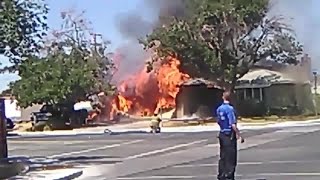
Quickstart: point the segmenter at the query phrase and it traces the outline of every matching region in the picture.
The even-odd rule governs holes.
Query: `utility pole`
[[[313,71],[314,81],[314,101],[315,111],[315,115],[318,116],[317,101],[317,72],[315,71]]]
[[[94,46],[95,53],[96,52],[97,54],[97,47],[101,45],[102,44],[97,42],[97,37],[99,37],[97,36],[102,37],[102,34],[95,33],[91,33],[91,34],[93,37],[93,43],[90,44]]]
[[[5,106],[4,99],[0,99],[0,160],[8,157],[7,137],[7,132],[6,127],[7,125],[5,115]]]

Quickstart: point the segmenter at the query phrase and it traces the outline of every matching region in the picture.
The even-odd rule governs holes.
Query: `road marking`
[[[207,147],[219,147],[221,145],[217,144],[208,144]]]
[[[320,161],[267,161],[263,162],[239,162],[236,164],[241,165],[258,165],[275,164],[291,164],[304,163],[302,164],[311,163],[319,163]],[[218,166],[218,164],[216,163],[210,163],[206,164],[195,164],[191,165],[185,164],[187,165],[178,165],[172,167],[174,168],[180,168],[203,167],[207,167]]]
[[[172,176],[169,175],[165,176],[157,176],[133,177],[125,177],[117,178],[117,180],[132,180],[151,179],[189,179],[204,178],[208,178],[217,177],[217,175],[213,174],[215,175],[208,175],[190,176],[176,176],[178,175]],[[273,176],[277,177],[284,176],[320,176],[320,173],[258,173],[256,174],[240,174],[235,176],[240,177],[249,177],[247,178],[253,177],[264,177]],[[262,179],[264,178],[259,178]],[[254,178],[256,179],[258,178]]]
[[[260,173],[258,174],[257,175],[257,176],[320,176],[320,173]],[[252,176],[256,176],[256,175],[252,175]]]
[[[204,140],[193,141],[193,142],[181,144],[177,145],[162,149],[160,149],[148,152],[135,155],[134,155],[124,158],[124,160],[129,160],[133,159],[142,158],[142,157],[156,154],[161,153],[172,150],[180,148],[189,146],[202,143],[208,141],[208,139],[204,139]]]
[[[135,180],[150,179],[193,179],[198,177],[196,176],[172,176],[168,175],[170,176],[154,176],[138,177],[127,177],[117,178],[117,180]],[[207,175],[206,177],[208,177]]]
[[[63,142],[64,145],[68,145],[81,144],[86,143],[86,141],[67,141]]]
[[[48,144],[57,143],[61,143],[61,141],[26,141],[16,140],[18,141],[14,140],[16,141],[8,141],[8,145],[9,143],[12,144],[32,144],[30,143],[35,144]]]
[[[87,141],[67,141],[63,142],[56,140],[54,141],[11,141],[7,143],[10,144],[46,144],[50,145],[55,144],[62,144],[66,145],[75,144],[84,143]]]
[[[135,144],[144,141],[142,140],[135,140],[133,141],[132,141],[121,143],[109,145],[104,146],[97,148],[87,149],[79,151],[70,152],[59,154],[48,156],[48,158],[55,158],[59,157],[72,155],[86,153],[94,151],[102,150],[118,147],[125,145]]]

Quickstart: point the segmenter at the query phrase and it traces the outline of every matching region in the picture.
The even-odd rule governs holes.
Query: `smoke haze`
[[[129,74],[133,74],[142,69],[148,56],[136,39],[145,37],[148,33],[152,32],[152,29],[167,22],[163,21],[164,20],[159,17],[169,15],[180,17],[184,17],[188,14],[187,10],[183,5],[183,0],[143,0],[144,5],[138,7],[147,7],[143,9],[140,8],[130,12],[119,14],[117,18],[117,22],[116,26],[121,34],[127,41],[118,49],[118,53],[123,54],[117,75],[116,80],[120,80],[122,75],[124,77]],[[320,52],[318,49],[318,42],[320,42],[320,11],[316,8],[320,6],[320,1],[314,0],[271,0],[272,7],[269,13],[270,16],[280,15],[285,17],[286,23],[295,31],[297,38],[304,46],[305,52],[309,54],[312,60],[312,69],[314,70],[318,69],[320,72],[320,62],[316,60],[320,57]],[[148,19],[142,12],[148,12]]]
[[[143,69],[145,65],[145,61],[151,56],[145,51],[144,52],[142,45],[139,44],[137,39],[144,38],[148,34],[152,32],[155,27],[167,23],[160,17],[165,16],[171,16],[182,17],[187,14],[186,9],[183,5],[183,0],[143,0],[143,2],[145,9],[139,9],[129,12],[120,14],[116,17],[117,21],[116,26],[123,38],[127,40],[116,51],[117,54],[120,54],[119,62],[115,62],[118,66],[118,70],[114,77],[114,81],[118,83],[123,80]],[[148,20],[141,11],[148,11]]]
[[[127,14],[120,14],[117,19],[118,19],[116,26],[123,37],[124,38],[135,41],[138,38],[144,37],[144,36],[152,31],[153,27],[152,23],[148,21],[138,14],[136,13],[131,12]]]
[[[146,20],[146,16],[144,18],[141,12],[141,9],[137,10],[130,12],[120,14],[117,18],[117,22],[116,26],[123,37],[136,40],[138,38],[145,37],[149,33],[150,33],[155,26],[160,25],[164,23],[160,17],[167,16],[183,17],[187,14],[186,9],[184,5],[184,0],[144,0],[143,3],[146,9],[142,9],[144,11],[148,11],[150,17],[155,17],[151,20]]]
[[[285,17],[288,25],[290,25],[295,32],[298,40],[304,47],[305,52],[309,54],[312,60],[312,69],[320,71],[320,63],[318,59],[320,56],[319,46],[320,38],[320,11],[317,9],[320,5],[320,1],[314,0],[271,0],[272,8],[269,14],[273,16],[276,15],[281,15]]]

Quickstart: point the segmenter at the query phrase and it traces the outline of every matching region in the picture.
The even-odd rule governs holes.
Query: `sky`
[[[96,0],[92,1],[86,0],[46,0],[49,6],[50,10],[48,16],[48,24],[50,28],[56,29],[60,27],[61,23],[60,12],[66,10],[70,9],[74,9],[80,12],[83,10],[86,12],[85,17],[91,21],[93,28],[95,32],[103,34],[105,38],[111,41],[110,50],[114,49],[121,44],[124,40],[119,33],[115,25],[116,24],[117,16],[122,13],[125,13],[129,11],[137,11],[143,14],[146,13],[146,18],[148,16],[147,12],[139,11],[140,8],[143,8],[143,4],[142,0],[125,0],[121,1],[117,0]],[[6,73],[0,75],[0,92],[8,88],[8,83],[15,80],[19,78],[16,74],[10,74]],[[0,58],[2,63],[1,67],[9,64],[8,60],[2,56]]]
[[[50,9],[48,17],[48,23],[49,27],[55,29],[59,28],[61,23],[60,12],[69,9],[74,9],[78,11],[86,10],[86,18],[92,22],[92,27],[96,33],[101,33],[107,39],[111,41],[110,51],[111,51],[120,45],[125,40],[121,35],[116,27],[117,17],[122,14],[130,12],[139,13],[148,20],[154,18],[152,16],[153,12],[148,11],[144,6],[143,0],[91,0],[93,1],[85,0],[46,0]],[[313,57],[313,68],[316,70],[320,70],[320,49],[318,45],[320,41],[320,12],[317,7],[320,7],[320,0],[271,0],[273,5],[271,14],[278,15],[282,15],[290,19],[288,22],[292,27],[292,29],[296,32],[297,38],[305,47],[305,51]],[[2,74],[0,77],[0,91],[6,89],[9,82],[17,79],[19,77],[14,74]],[[9,63],[4,59],[6,58],[0,56],[0,61],[2,62],[2,66]]]
[[[110,0],[96,0],[92,1],[84,0],[69,0],[65,1],[61,0],[47,0],[50,9],[48,17],[48,23],[50,27],[55,28],[59,28],[61,24],[60,12],[64,10],[73,9],[79,12],[85,9],[85,16],[88,20],[92,22],[92,27],[96,33],[100,33],[104,35],[105,38],[112,41],[112,49],[116,47],[122,41],[121,36],[118,32],[115,26],[116,22],[116,18],[120,13],[124,13],[133,9],[136,9],[141,0],[130,0],[126,1]]]

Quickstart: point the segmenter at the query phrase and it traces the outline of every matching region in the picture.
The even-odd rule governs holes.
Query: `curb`
[[[78,133],[34,133],[36,134],[28,133],[19,133],[11,134],[6,137],[11,138],[38,138],[53,137],[70,136],[77,136],[81,135],[83,136],[88,135],[86,136],[95,135],[102,135],[106,133],[104,132],[85,132],[81,133],[82,132]]]
[[[69,180],[74,179],[79,177],[83,174],[83,170],[79,170],[79,171],[73,173],[66,176],[59,178],[55,178],[51,180]]]
[[[83,175],[83,169],[81,168],[60,169],[54,170],[32,171],[30,171],[30,166],[27,164],[31,162],[32,158],[31,158],[24,156],[17,156],[15,157],[6,158],[4,161],[21,163],[24,167],[20,173],[19,174],[12,177],[8,178],[8,180],[14,180],[19,179],[23,180],[30,179],[38,179],[57,180],[69,180],[77,178]]]
[[[9,169],[6,170],[8,170],[12,173],[11,176],[9,175],[10,173],[7,175],[11,177],[5,177],[9,180],[13,179],[12,180],[16,179],[16,177],[22,176],[28,173],[30,168],[29,167],[29,166],[21,161],[18,161],[12,160],[8,158],[7,158],[2,162],[7,162],[9,166],[9,162],[12,165],[14,162],[15,166]],[[13,169],[14,173],[11,172]],[[8,171],[7,172],[8,174]]]
[[[83,175],[83,170],[77,169],[75,169],[71,172],[60,172],[56,170],[51,170],[54,172],[46,171],[31,172],[27,174],[26,175],[17,177],[17,179],[25,180],[30,179],[48,180],[70,180],[78,178]]]
[[[48,137],[71,136],[77,136],[84,135],[82,136],[89,135],[87,136],[94,135],[113,135],[113,132],[117,134],[120,133],[127,133],[148,132],[150,128],[129,128],[113,127],[105,128],[105,129],[94,132],[57,132],[14,132],[13,131],[14,135],[9,135],[13,138],[30,138],[34,137],[35,138]],[[239,128],[249,130],[269,128],[287,127],[291,127],[308,126],[313,125],[317,122],[320,126],[320,119],[313,119],[315,120],[301,121],[289,121],[277,123],[263,124],[250,124],[242,123],[244,124],[239,123]],[[162,128],[162,132],[166,132],[170,133],[175,132],[198,132],[219,131],[219,126],[195,126],[173,127],[166,127]]]

